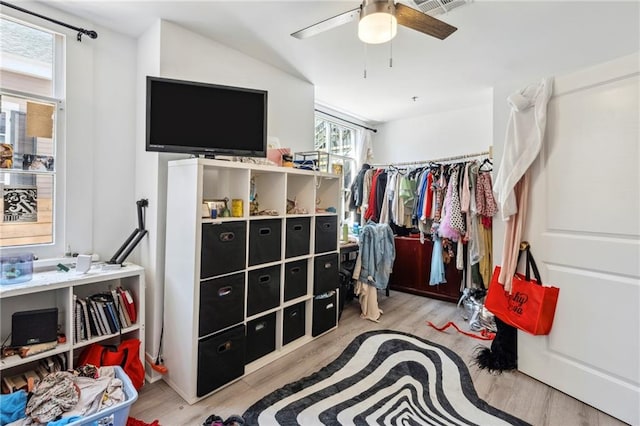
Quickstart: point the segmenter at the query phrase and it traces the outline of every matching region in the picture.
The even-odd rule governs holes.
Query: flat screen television
[[[146,151],[184,153],[209,157],[220,155],[266,157],[267,142],[267,91],[261,90],[171,79],[148,76],[146,98]]]

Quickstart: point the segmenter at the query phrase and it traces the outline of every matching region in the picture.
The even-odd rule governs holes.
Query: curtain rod
[[[359,127],[364,129],[369,130],[375,133],[377,133],[377,129],[375,129],[356,123],[334,115],[330,114],[318,109],[315,109],[316,112],[319,112],[323,114],[340,120],[345,122]]]
[[[21,12],[26,13],[65,27],[69,28],[78,32],[77,36],[77,40],[81,42],[82,40],[81,38],[83,34],[88,36],[93,39],[96,39],[98,36],[97,32],[77,27],[54,19],[25,9],[12,4],[8,3],[4,1],[0,1],[0,5],[6,6],[17,10]]]
[[[419,165],[423,164],[448,162],[463,159],[472,158],[490,155],[490,151],[481,152],[472,154],[467,154],[449,157],[431,160],[427,160],[408,162],[395,163],[383,164],[371,164],[372,167],[404,166]]]

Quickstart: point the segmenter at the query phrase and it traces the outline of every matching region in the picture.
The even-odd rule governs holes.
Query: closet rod
[[[404,166],[418,165],[432,163],[438,163],[447,162],[464,159],[484,156],[488,156],[490,153],[490,151],[486,151],[477,153],[461,155],[443,158],[431,160],[427,160],[407,162],[403,162],[384,164],[371,164],[372,168],[373,167]]]

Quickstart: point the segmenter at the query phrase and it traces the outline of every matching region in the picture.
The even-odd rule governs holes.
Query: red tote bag
[[[485,303],[485,307],[503,321],[519,329],[534,335],[545,335],[550,332],[553,322],[559,292],[559,288],[550,286],[543,286],[536,263],[530,252],[529,246],[527,243],[525,250],[527,262],[525,275],[518,273],[514,275],[511,294],[504,290],[504,286],[497,281],[501,270],[500,266],[495,266]],[[530,266],[536,279],[530,279]]]
[[[143,386],[145,378],[145,370],[139,356],[140,340],[136,339],[123,340],[119,345],[103,345],[96,343],[87,346],[81,353],[78,360],[77,365],[91,364],[97,367],[104,366],[120,365],[131,380],[133,385],[138,390]]]

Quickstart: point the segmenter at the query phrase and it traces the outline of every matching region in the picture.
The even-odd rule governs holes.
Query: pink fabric
[[[478,214],[483,216],[492,217],[497,213],[497,204],[493,195],[491,177],[489,172],[479,172],[476,185],[476,194],[475,192],[477,210]]]
[[[516,271],[519,251],[522,235],[522,231],[526,218],[526,213],[528,205],[529,171],[527,171],[516,185],[514,189],[516,198],[517,212],[506,222],[501,267],[501,271],[498,280],[499,283],[504,285],[505,291],[511,292],[512,284],[512,279]]]
[[[446,188],[446,182],[443,171],[441,169],[440,175],[437,181],[433,184],[434,188],[434,206],[433,204],[434,213],[433,211],[434,222],[440,222],[442,215],[442,211],[444,203],[445,194]]]
[[[453,184],[451,196],[451,200],[450,211],[451,211],[450,222],[452,228],[456,229],[460,235],[464,235],[466,231],[465,228],[465,222],[463,219],[461,209],[460,195],[458,189],[459,185],[460,173],[460,167],[456,166],[452,174],[451,180]]]
[[[459,232],[455,229],[453,227],[451,223],[452,211],[452,201],[455,182],[454,184],[455,177],[453,173],[449,180],[446,194],[443,205],[443,209],[444,213],[439,227],[438,232],[441,237],[450,239],[457,242],[460,236]]]

